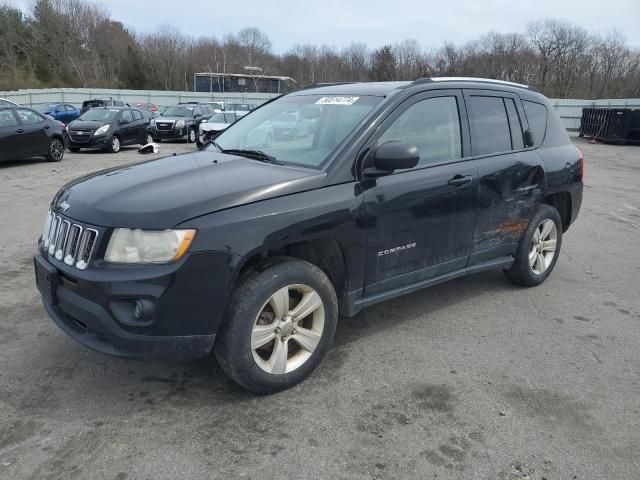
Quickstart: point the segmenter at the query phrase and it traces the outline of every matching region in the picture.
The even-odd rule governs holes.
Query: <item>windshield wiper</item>
[[[223,153],[241,156],[277,165],[283,165],[276,158],[260,150],[240,149],[222,149],[217,143],[213,142],[216,147]]]

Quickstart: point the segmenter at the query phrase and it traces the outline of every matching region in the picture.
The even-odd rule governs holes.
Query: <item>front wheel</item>
[[[226,319],[217,336],[214,351],[223,370],[235,381],[249,390],[259,393],[272,393],[289,388],[307,378],[321,361],[328,350],[334,335],[337,323],[338,311],[336,294],[329,279],[320,269],[305,261],[290,259],[275,264],[259,272],[254,272],[244,277],[233,293]]]
[[[535,286],[541,284],[549,276],[556,264],[562,243],[562,223],[558,211],[551,206],[542,203],[537,208],[526,233],[521,240],[516,253],[514,263],[505,273],[509,280],[518,285],[525,286]]]
[[[64,152],[65,148],[63,141],[59,138],[52,138],[49,143],[49,146],[47,154],[47,160],[53,162],[58,162],[62,160],[64,156]]]
[[[113,153],[118,153],[120,150],[121,146],[119,138],[117,136],[113,136],[111,140],[109,142],[107,149],[108,152]]]

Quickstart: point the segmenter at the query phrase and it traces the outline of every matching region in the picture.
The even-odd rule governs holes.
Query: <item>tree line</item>
[[[415,40],[409,39],[372,49],[363,43],[355,42],[343,48],[327,45],[296,44],[283,54],[274,54],[270,38],[257,27],[247,27],[234,34],[194,37],[166,24],[151,34],[137,34],[112,17],[103,7],[83,0],[35,0],[27,14],[5,2],[0,8],[0,90],[49,87],[79,87],[175,90],[191,90],[195,72],[242,73],[247,65],[261,67],[264,74],[289,76],[295,78],[298,86],[325,82],[406,80],[432,76],[469,76],[493,78],[532,85],[551,98],[615,98],[640,96],[640,49],[629,46],[621,32],[612,31],[604,35],[590,33],[577,25],[555,19],[545,19],[530,23],[525,32],[502,33],[490,32],[473,41],[463,44],[446,43],[438,47],[426,48]]]

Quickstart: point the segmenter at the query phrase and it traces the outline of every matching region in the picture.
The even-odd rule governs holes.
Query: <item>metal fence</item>
[[[111,97],[131,104],[147,102],[162,105],[170,105],[182,102],[197,101],[203,102],[221,100],[234,103],[242,103],[261,104],[277,95],[274,94],[256,93],[216,93],[160,91],[67,88],[57,89],[29,89],[6,92],[0,92],[0,98],[5,98],[24,105],[33,105],[43,103],[67,103],[79,105],[85,100],[94,98]],[[552,103],[558,112],[567,130],[579,130],[582,109],[588,107],[640,107],[640,98],[634,99],[607,99],[591,100],[569,99],[551,99]]]
[[[153,103],[159,105],[172,105],[182,102],[201,102],[221,100],[233,103],[242,103],[261,104],[275,96],[274,94],[248,93],[215,93],[164,91],[155,91],[81,88],[60,88],[56,89],[29,89],[5,92],[0,91],[0,98],[4,98],[23,105],[33,105],[47,103],[67,103],[78,106],[85,100],[98,98],[111,97],[115,100],[121,100],[132,105],[139,103]]]
[[[583,108],[602,107],[612,107],[621,108],[631,107],[640,108],[640,98],[633,99],[606,99],[590,100],[568,99],[550,99],[563,122],[564,125],[567,130],[578,130],[580,127],[580,123]]]

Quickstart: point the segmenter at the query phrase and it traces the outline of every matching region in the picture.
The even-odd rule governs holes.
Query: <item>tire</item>
[[[196,145],[198,149],[202,149],[204,145],[205,144],[201,141],[201,137],[199,136],[197,136],[196,141]]]
[[[284,259],[259,272],[253,272],[241,278],[232,295],[224,322],[217,335],[214,352],[223,370],[236,382],[248,390],[258,393],[272,393],[290,388],[308,377],[321,361],[330,347],[336,329],[338,314],[337,298],[330,280],[320,269],[308,262],[295,259]],[[310,306],[301,313],[297,310],[301,305]],[[283,299],[290,302],[287,307]]]
[[[562,224],[558,210],[546,204],[540,204],[536,210],[525,235],[521,240],[517,249],[514,264],[504,272],[510,281],[521,286],[536,286],[542,283],[550,275],[554,268],[560,252],[562,243]]]
[[[147,133],[145,137],[145,143],[141,144],[142,145],[146,145],[154,142],[153,136],[149,133]]]
[[[106,149],[108,152],[113,153],[118,153],[120,150],[121,146],[119,138],[117,136],[113,136],[109,143],[108,147]]]
[[[48,161],[53,162],[58,162],[62,160],[64,156],[65,145],[62,139],[57,137],[55,137],[50,140],[46,157]]]
[[[187,137],[187,141],[188,143],[192,143],[196,142],[197,134],[196,130],[194,128],[190,128]]]
[[[75,153],[81,152],[80,151],[81,149],[77,147],[70,147],[68,148],[70,152]]]

